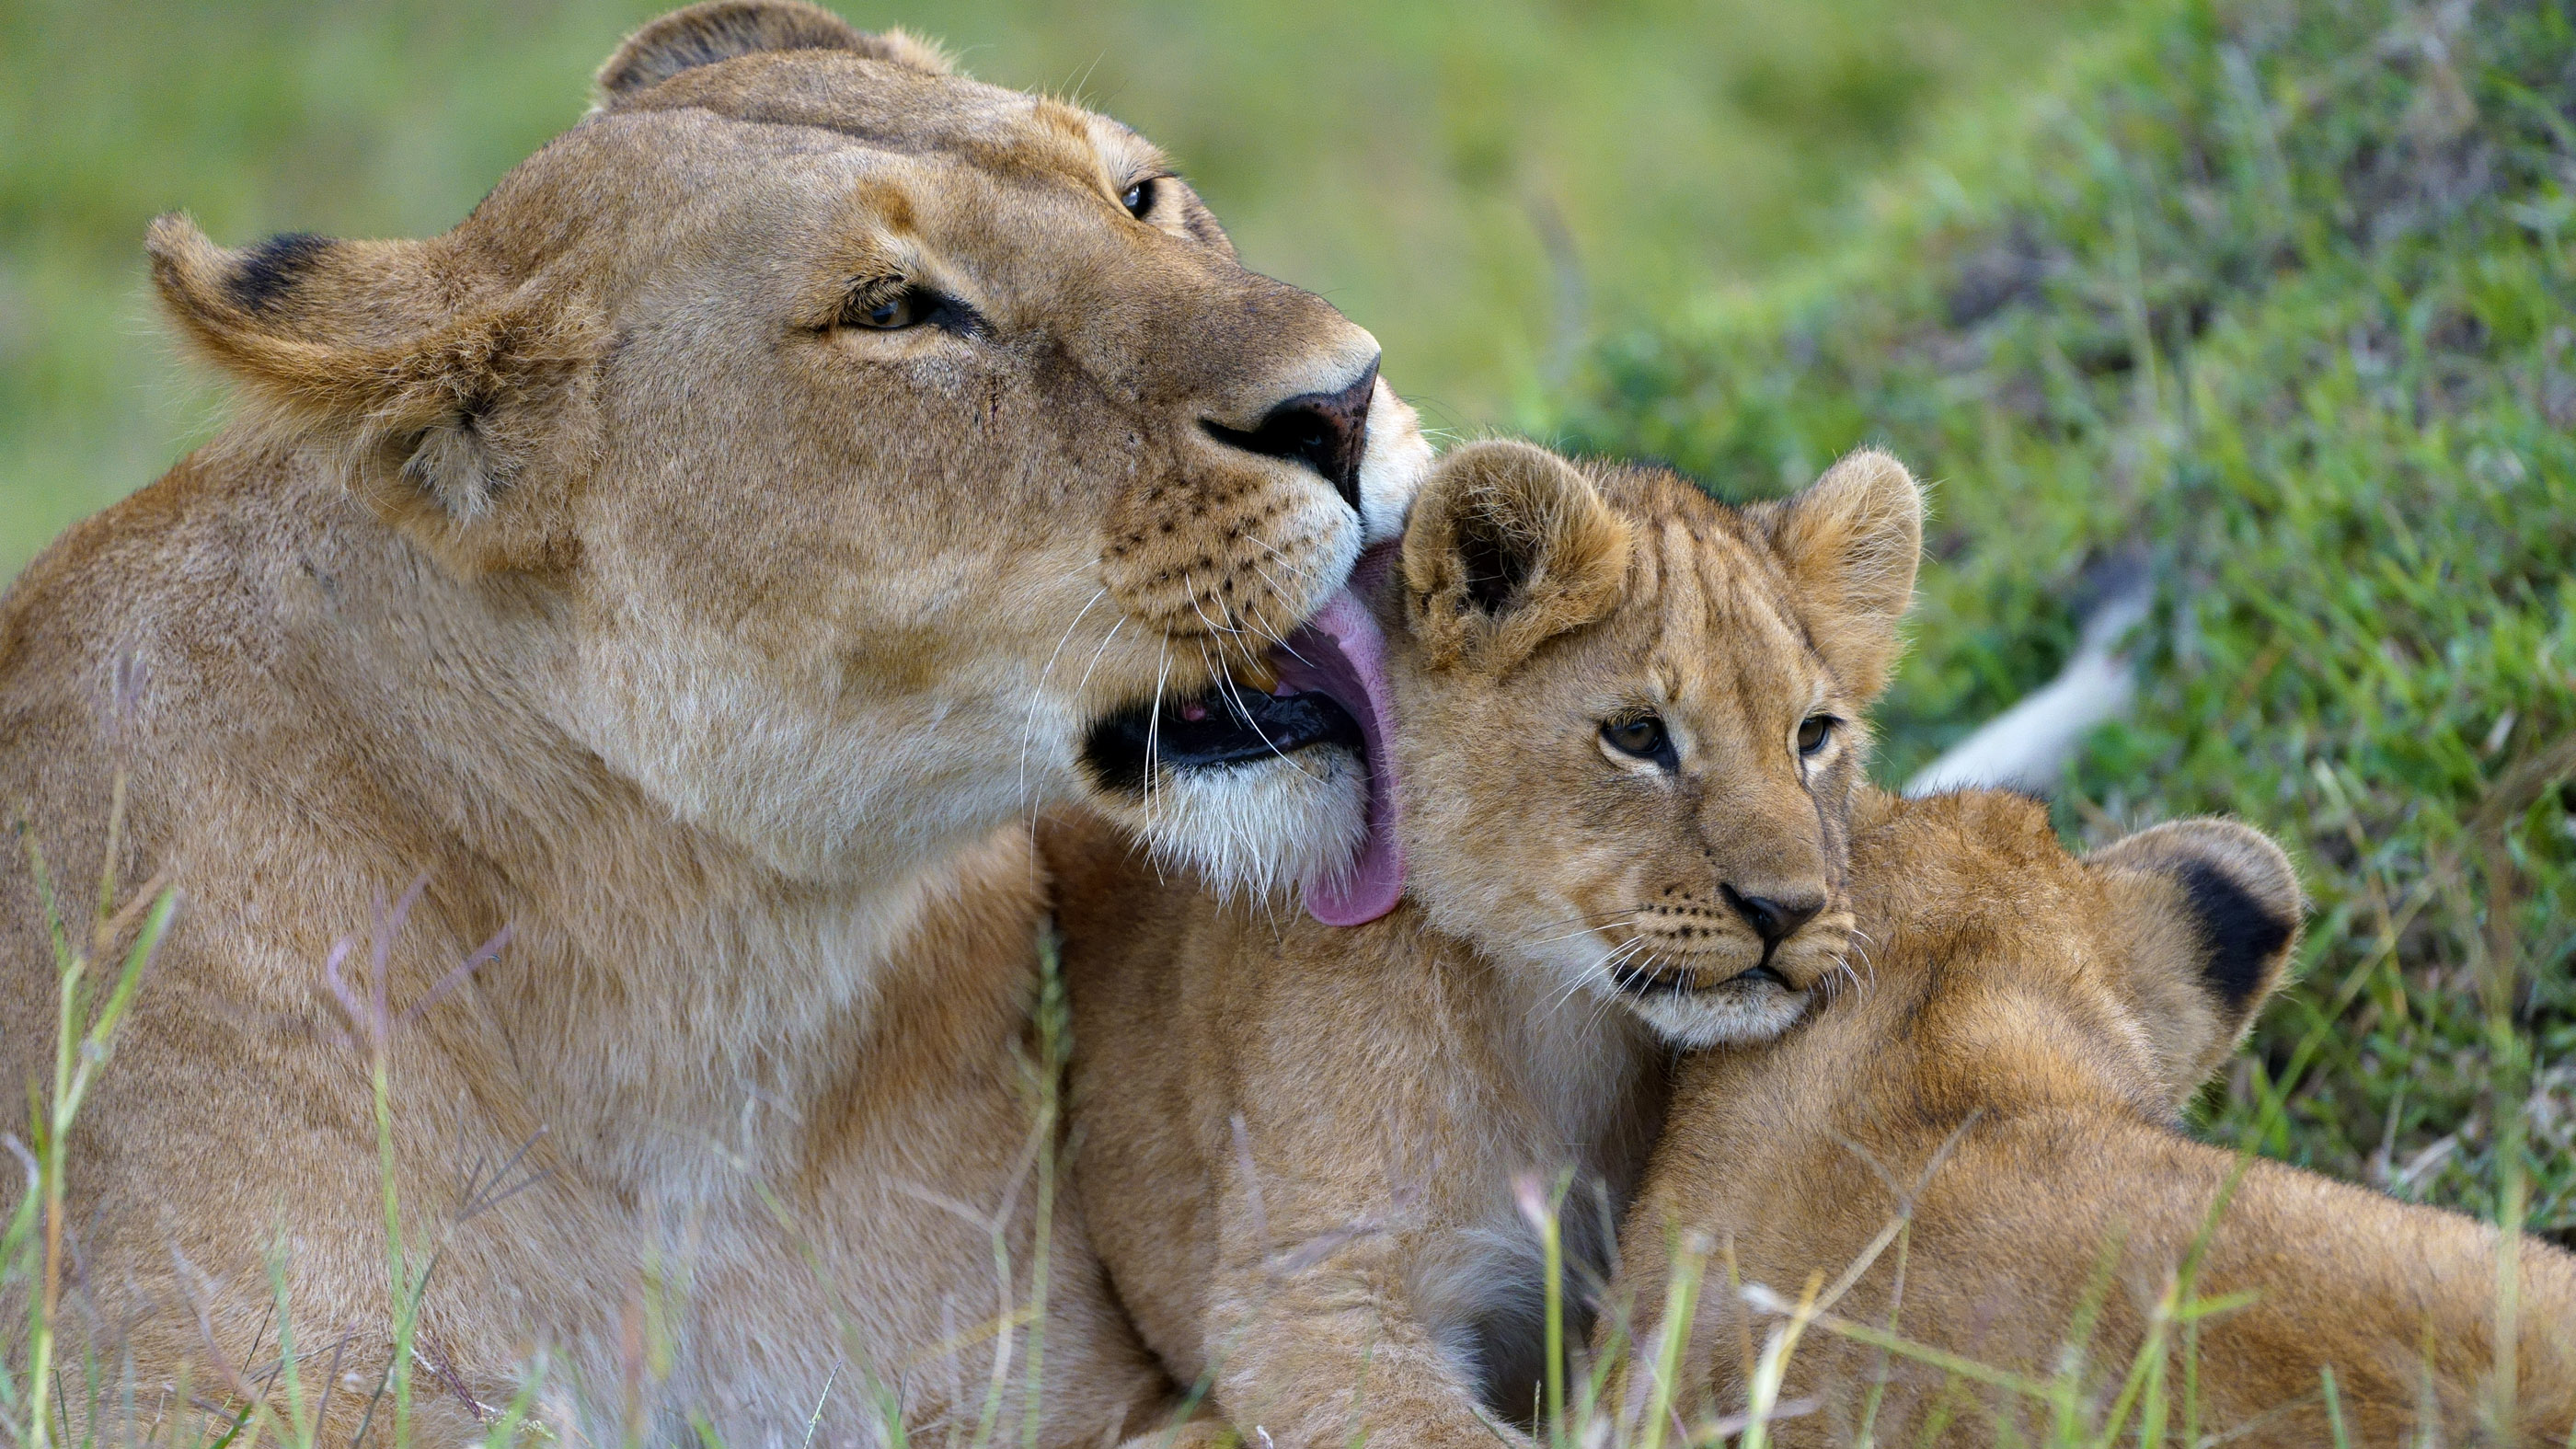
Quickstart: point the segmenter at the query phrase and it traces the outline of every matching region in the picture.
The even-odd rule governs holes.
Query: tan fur
[[[517,169],[454,231],[427,241],[292,241],[229,252],[175,218],[152,230],[153,273],[180,331],[239,384],[244,421],[32,564],[0,606],[0,807],[27,815],[63,875],[95,880],[113,775],[131,777],[124,881],[164,871],[185,901],[73,1146],[71,1234],[104,1365],[132,1362],[147,1419],[185,1373],[213,1400],[277,1351],[268,1258],[278,1245],[310,1397],[337,1364],[321,1440],[347,1443],[386,1364],[388,1291],[363,1022],[325,983],[335,941],[359,942],[342,975],[367,1017],[372,933],[387,940],[397,1176],[411,1243],[439,1253],[423,1316],[422,1442],[453,1442],[545,1356],[548,1409],[592,1439],[682,1440],[696,1408],[732,1443],[801,1441],[854,1443],[889,1403],[917,1443],[973,1429],[996,1352],[1006,1352],[1005,1435],[1016,1440],[1032,1336],[995,1325],[1026,1300],[1039,1238],[1025,1024],[1046,882],[1020,822],[1035,807],[1095,797],[1075,761],[1087,720],[1258,662],[1243,642],[1291,630],[1338,588],[1369,532],[1391,536],[1426,455],[1407,410],[1377,383],[1358,515],[1314,469],[1216,442],[1205,423],[1248,429],[1276,402],[1369,377],[1376,344],[1314,297],[1243,271],[1208,212],[1173,179],[1139,220],[1120,191],[1165,166],[1147,142],[1100,116],[950,75],[915,41],[862,35],[810,6],[724,2],[655,21],[609,64],[600,109]],[[1052,1223],[1040,1443],[1113,1440],[1159,1409],[1168,1386],[1118,1319],[1070,1213]],[[54,980],[26,872],[0,871],[0,1079],[51,1072]],[[970,304],[981,330],[857,328],[843,304],[897,274]],[[399,932],[377,932],[374,903],[427,879]],[[507,925],[498,960],[433,989]],[[1153,829],[1210,828],[1166,808]]]
[[[1776,985],[1746,976],[1766,955],[1721,890],[1839,896],[1845,807],[1865,746],[1856,726],[1802,766],[1793,736],[1810,712],[1856,719],[1868,696],[1844,683],[1845,668],[1881,678],[1906,590],[1881,590],[1874,614],[1831,614],[1812,607],[1791,579],[1833,577],[1836,560],[1912,556],[1915,488],[1900,468],[1865,454],[1786,507],[1730,510],[1668,472],[1566,463],[1528,445],[1487,443],[1452,452],[1427,480],[1378,608],[1388,618],[1412,886],[1397,913],[1365,927],[1332,930],[1294,912],[1220,902],[1119,855],[1099,831],[1063,826],[1045,846],[1058,871],[1075,1029],[1073,1181],[1120,1298],[1177,1377],[1211,1382],[1216,1406],[1244,1433],[1283,1447],[1384,1443],[1489,1446],[1480,1391],[1509,1419],[1527,1417],[1540,1358],[1538,1241],[1512,1205],[1513,1176],[1575,1173],[1571,1233],[1594,1274],[1658,1114],[1664,1056],[1648,1026],[1723,1037],[1776,1032],[1842,957],[1846,917],[1832,904],[1769,956]],[[1641,769],[1604,745],[1602,722],[1643,706],[1659,711],[1681,743],[1678,774]],[[1869,528],[1848,531],[1853,468],[1874,474]]]
[[[2119,1393],[2155,1313],[2237,1169],[2236,1155],[2178,1132],[2178,1108],[2235,1045],[2292,953],[2301,903],[2288,861],[2259,832],[2217,820],[2162,825],[2078,860],[2061,849],[2040,803],[1995,792],[1872,804],[1853,839],[1854,902],[1869,959],[1860,988],[1839,995],[1775,1044],[1705,1053],[1688,1062],[1624,1240],[1622,1296],[1637,1299],[1641,1363],[1656,1352],[1670,1241],[1695,1232],[1714,1248],[1678,1381],[1685,1421],[1744,1411],[1749,1356],[1780,1319],[1746,1312],[1727,1273],[1794,1302],[1813,1280],[1838,1280],[1912,1197],[1910,1225],[1831,1310],[1839,1318],[2035,1380],[2054,1380],[2086,1303],[2100,1308],[2077,1362],[2086,1424]],[[2332,1366],[2348,1443],[2564,1443],[2576,1421],[2576,1258],[2533,1238],[2519,1240],[2518,1433],[2500,1434],[2479,1418],[2494,1352],[2500,1240],[2488,1226],[2255,1158],[2217,1216],[2190,1292],[2199,1300],[2252,1297],[2197,1324],[2197,1432],[2229,1444],[2308,1447],[2332,1442],[2320,1372]],[[1812,1409],[1772,1425],[1774,1443],[1848,1444],[1884,1364],[1875,1443],[1977,1445],[2043,1438],[2054,1408],[1964,1380],[1945,1392],[1943,1371],[1816,1328],[1792,1354],[1780,1400]],[[2167,1360],[2168,1432],[2182,1432],[2186,1359],[2177,1345]],[[2428,1403],[2434,1434],[2417,1436]]]

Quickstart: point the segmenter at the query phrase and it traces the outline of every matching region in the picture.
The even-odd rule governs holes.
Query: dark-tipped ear
[[[1546,640],[1600,618],[1614,606],[1626,579],[1630,550],[1629,526],[1610,509],[1592,482],[1566,460],[1528,443],[1488,440],[1454,449],[1435,466],[1412,506],[1401,551],[1408,624],[1435,669],[1461,663],[1495,674],[1507,673]]]
[[[825,9],[799,0],[706,0],[652,20],[627,39],[596,75],[602,96],[611,102],[657,84],[687,70],[759,52],[803,50],[840,50],[937,74],[949,73],[949,61],[936,47],[895,29],[877,35],[860,31]]]
[[[2237,1047],[2265,1000],[2281,984],[2298,940],[2305,908],[2294,868],[2285,853],[2266,834],[2238,822],[2206,818],[2160,824],[2096,851],[2085,864],[2107,874],[2127,992],[2153,1040],[2172,1104],[2178,1109]]]
[[[1903,646],[1898,626],[1911,602],[1920,554],[1924,509],[1921,487],[1896,458],[1874,449],[1860,449],[1844,457],[1808,488],[1787,501],[1755,509],[1804,601],[1817,647],[1845,686],[1866,702],[1885,688]]]
[[[162,303],[186,341],[237,384],[253,427],[338,447],[362,496],[459,571],[539,567],[558,560],[565,541],[557,509],[564,490],[513,488],[530,471],[584,458],[597,430],[588,387],[605,339],[605,325],[585,309],[523,296],[477,274],[440,242],[339,240],[290,234],[238,251],[219,247],[175,213],[155,220],[146,244]]]

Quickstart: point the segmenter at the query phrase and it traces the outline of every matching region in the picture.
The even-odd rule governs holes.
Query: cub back
[[[1844,1287],[1791,1353],[1775,1403],[1813,1398],[1814,1410],[1772,1426],[1780,1444],[1844,1444],[1870,1409],[1881,1441],[1976,1445],[2047,1438],[2054,1404],[1941,1369],[1941,1354],[2044,1385],[2076,1354],[2084,1414],[2105,1415],[2138,1364],[2163,1359],[2153,1412],[2255,1446],[2333,1442],[2398,1443],[2431,1422],[2442,1439],[2492,1431],[2498,1404],[2512,1404],[2520,1434],[2481,1442],[2563,1443],[2576,1417],[2576,1259],[2534,1238],[2503,1242],[2484,1224],[2192,1141],[2178,1129],[2180,1108],[2237,1043],[2293,954],[2302,902],[2288,859],[2259,831],[2213,819],[2159,825],[2078,859],[2062,849],[2037,801],[1983,791],[1922,801],[1866,801],[1854,844],[1854,905],[1869,953],[1861,987],[1832,999],[1775,1044],[1704,1052],[1688,1063],[1624,1240],[1620,1301],[1638,1303],[1637,1341],[1660,1344],[1659,1303],[1679,1245],[1710,1275],[1683,1352],[1676,1396],[1695,1413],[1740,1413],[1779,1307],[1813,1281]],[[2241,1297],[2193,1326],[2190,1408],[2177,1304]],[[2513,1329],[2499,1334],[2498,1282],[2516,1283]],[[1628,1381],[1627,1412],[1651,1400],[1642,1372]],[[2509,1360],[2516,1379],[2499,1391],[2493,1373]]]

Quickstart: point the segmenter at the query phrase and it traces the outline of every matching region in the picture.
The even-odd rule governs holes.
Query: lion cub
[[[1492,1449],[1479,1402],[1525,1420],[1543,1371],[1540,1247],[1514,1209],[1514,1177],[1576,1174],[1575,1221],[1612,1223],[1653,1138],[1673,1040],[1702,1044],[1765,1039],[1788,1026],[1845,955],[1846,818],[1866,750],[1861,712],[1886,683],[1915,575],[1922,501],[1907,471],[1882,453],[1856,453],[1788,502],[1729,508],[1668,470],[1572,463],[1527,444],[1486,442],[1454,450],[1427,480],[1376,595],[1397,722],[1392,750],[1407,897],[1384,919],[1342,930],[1162,878],[1103,836],[1068,826],[1050,837],[1074,1021],[1072,1185],[1122,1301],[1177,1379],[1211,1386],[1215,1408],[1247,1437],[1286,1447],[1376,1442]],[[1611,1230],[1574,1244],[1598,1286]]]
[[[2179,1108],[2236,1044],[2291,957],[2302,905],[2290,862],[2259,831],[2216,819],[2167,823],[2077,859],[2061,848],[2041,805],[2014,794],[1972,793],[1913,802],[1865,801],[1852,849],[1853,907],[1867,941],[1867,985],[1838,995],[1773,1044],[1703,1053],[1687,1062],[1624,1240],[1624,1278],[1611,1299],[1644,1309],[1633,1363],[1654,1363],[1669,1242],[1694,1231],[1714,1246],[1674,1395],[1686,1423],[1746,1408],[1747,1358],[1778,1320],[1748,1315],[1726,1272],[1794,1301],[1815,1275],[1837,1281],[1912,1197],[1911,1226],[1830,1309],[1837,1318],[2041,1382],[2060,1374],[2072,1323],[2098,1302],[2090,1337],[2079,1345],[2088,1415],[2119,1395],[2156,1310],[2236,1171],[2236,1155],[2175,1131]],[[2499,1236],[2477,1222],[2257,1158],[2218,1215],[2189,1292],[2198,1299],[2251,1298],[2197,1323],[2197,1432],[2245,1445],[2567,1442],[2576,1414],[2576,1258],[2531,1237],[2518,1240],[2517,1436],[2480,1425],[2496,1341]],[[1778,1401],[1815,1403],[1770,1431],[1785,1446],[1851,1443],[1882,1371],[1876,1443],[1966,1445],[2046,1441],[2054,1405],[1983,1386],[1813,1326],[1794,1349]],[[2181,1427],[2188,1366],[2178,1346],[2166,1363],[2167,1424]],[[1642,1372],[1623,1401],[1646,1402]]]

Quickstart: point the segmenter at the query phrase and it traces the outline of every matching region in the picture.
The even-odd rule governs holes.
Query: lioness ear
[[[356,489],[390,522],[412,534],[458,572],[541,567],[562,561],[565,488],[513,488],[531,471],[583,465],[598,432],[589,388],[606,327],[586,310],[515,294],[435,241],[347,241],[288,234],[237,252],[217,246],[183,216],[157,218],[146,243],[161,300],[186,340],[237,383],[254,416],[288,437],[333,443],[345,454]]]
[[[760,52],[800,50],[842,50],[936,74],[949,74],[950,62],[937,48],[898,29],[874,35],[856,29],[831,12],[799,0],[706,0],[652,20],[629,37],[598,73],[595,82],[610,103],[690,69]]]
[[[1845,456],[1812,485],[1791,499],[1749,509],[1764,525],[1804,601],[1818,648],[1842,682],[1865,702],[1883,691],[1903,646],[1898,626],[1911,601],[1920,553],[1924,507],[1920,487],[1900,462],[1884,452],[1863,448]]]
[[[2265,1000],[2280,985],[2299,936],[2305,904],[2290,860],[2268,836],[2236,821],[2203,818],[2161,824],[2095,851],[2085,864],[2107,874],[2125,991],[2155,1045],[2159,1069],[2176,1111],[2236,1048]]]
[[[1413,504],[1400,550],[1408,623],[1436,669],[1460,663],[1498,675],[1509,671],[1548,639],[1601,618],[1616,603],[1626,576],[1630,549],[1629,526],[1609,509],[1592,482],[1566,460],[1528,443],[1489,440],[1454,449],[1435,466]]]

